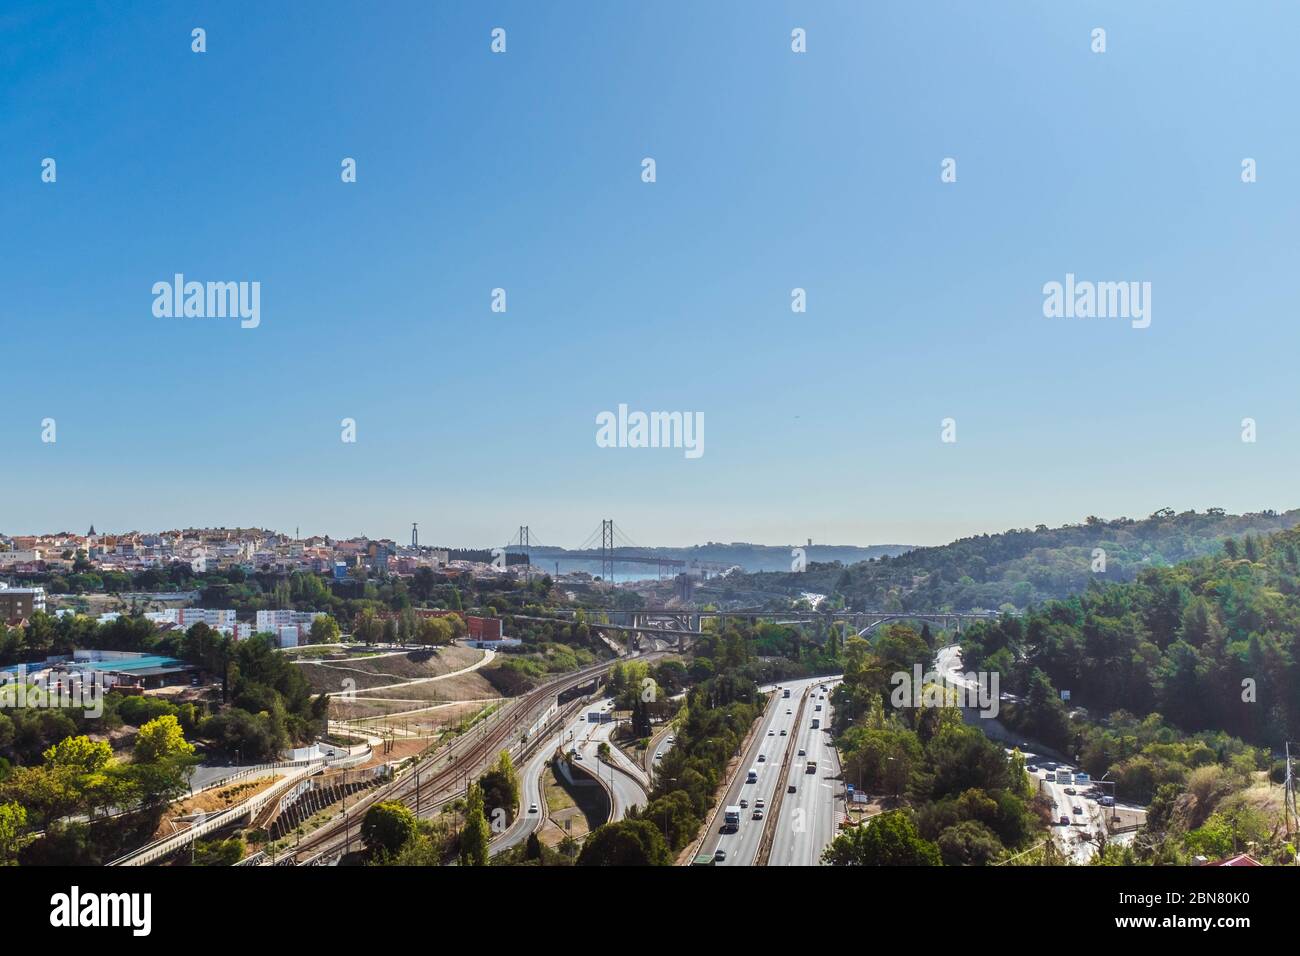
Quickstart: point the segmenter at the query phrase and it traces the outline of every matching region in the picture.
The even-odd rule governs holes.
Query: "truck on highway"
[[[725,806],[724,815],[724,826],[723,828],[725,832],[736,832],[739,828],[741,816],[741,808],[735,805]]]
[[[783,698],[790,698],[791,692],[789,688],[785,688],[783,691]]]

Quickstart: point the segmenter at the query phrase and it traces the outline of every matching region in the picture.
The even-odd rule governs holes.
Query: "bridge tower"
[[[601,530],[601,567],[603,580],[611,582],[613,578],[614,536],[614,523],[612,519],[603,519]]]
[[[526,566],[525,571],[526,579],[526,583],[531,583],[531,553],[530,530],[528,525],[519,527],[518,540],[521,549],[526,559]]]

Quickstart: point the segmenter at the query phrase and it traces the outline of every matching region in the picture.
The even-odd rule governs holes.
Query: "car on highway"
[[[785,737],[783,736],[787,736],[787,731],[783,728],[780,732],[780,736]]]
[[[1070,820],[1069,816],[1062,814],[1059,818],[1060,825],[1070,825]]]
[[[746,798],[742,798],[739,802],[739,806],[743,809],[747,809],[749,806],[748,800]]]
[[[795,793],[797,789],[795,783],[788,784],[787,793]]]
[[[720,862],[725,861],[727,857],[725,849],[719,848],[715,850],[714,856],[714,860]]]
[[[674,743],[675,739],[674,735],[669,735],[666,739],[666,743],[670,744]]]
[[[662,758],[662,751],[657,751],[654,756],[654,760],[658,760]]]
[[[751,818],[754,820],[762,820],[764,817],[764,811],[760,808],[755,808],[752,813]]]
[[[787,708],[786,715],[790,715],[792,714],[792,710],[788,709]]]
[[[1073,787],[1065,787],[1064,790],[1065,794],[1072,796],[1077,795],[1077,790]]]
[[[775,735],[775,731],[773,730],[769,730],[767,734],[769,736],[773,736]]]
[[[535,814],[539,813],[539,808],[537,803],[531,803],[528,810],[529,814]]]
[[[759,762],[766,762],[766,755],[762,754],[759,754],[758,758],[757,758]]]
[[[1072,812],[1076,815],[1082,815],[1084,811],[1082,806],[1077,805],[1073,807]]]
[[[801,757],[806,756],[806,750],[802,748],[801,747],[798,751],[797,755]]]

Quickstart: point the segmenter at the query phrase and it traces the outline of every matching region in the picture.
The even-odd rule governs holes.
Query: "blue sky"
[[[0,311],[4,361],[0,531],[236,525],[403,538],[418,520],[424,542],[499,545],[524,522],[543,543],[576,546],[607,516],[644,545],[712,540],[940,543],[969,533],[1175,508],[1252,510],[1295,507],[1300,430],[1295,413],[1297,202],[1297,7],[1283,3],[878,3],[384,2],[374,3],[7,3],[0,12]],[[1043,318],[1041,286],[1070,272],[1082,279],[1152,282],[1152,323]],[[229,319],[155,319],[151,286],[179,272],[194,280],[261,282],[261,326],[245,331]],[[594,416],[618,407],[703,412],[706,454],[690,461],[678,450],[597,448]],[[357,159],[358,183],[340,182],[341,158]],[[807,289],[808,313],[790,312],[791,288]],[[491,28],[507,30],[507,53],[489,52]],[[1259,182],[1240,182],[1242,158],[1257,159]],[[790,52],[791,28],[806,29],[808,53]],[[191,53],[191,28],[206,28],[208,52]],[[492,288],[507,289],[508,312],[489,311]],[[939,182],[944,157],[957,159],[957,183]],[[41,183],[42,158],[56,158],[58,182]],[[1240,441],[1242,418],[1257,419],[1258,442]],[[939,441],[943,418],[957,419],[957,443]],[[357,443],[340,442],[342,418],[357,420]],[[1107,29],[1107,52],[1090,52],[1092,28]],[[657,160],[657,183],[640,181],[645,156]],[[40,441],[45,417],[57,421],[57,442]]]

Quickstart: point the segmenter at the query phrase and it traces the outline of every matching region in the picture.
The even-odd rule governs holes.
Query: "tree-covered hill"
[[[813,563],[802,573],[733,574],[724,579],[734,587],[786,595],[795,600],[805,591],[841,597],[849,608],[908,610],[1022,609],[1052,599],[1062,599],[1085,590],[1093,581],[1129,582],[1146,569],[1167,566],[1221,552],[1225,539],[1264,535],[1300,525],[1300,510],[1231,515],[1213,507],[1204,512],[1161,510],[1142,520],[1088,518],[1082,523],[1055,528],[1015,529],[1000,534],[972,536],[942,546],[918,548],[905,553],[847,565]],[[1098,563],[1104,551],[1104,571]]]
[[[1228,540],[1219,554],[1170,567],[1145,569],[1134,582],[1092,587],[1066,600],[1049,602],[1026,615],[973,626],[962,642],[965,668],[1001,671],[1003,688],[1026,697],[1018,715],[1026,728],[1051,743],[1068,745],[1056,691],[1070,689],[1072,705],[1082,705],[1096,717],[1123,711],[1140,716],[1156,713],[1185,732],[1222,731],[1253,743],[1276,747],[1300,734],[1300,528],[1271,535]]]

